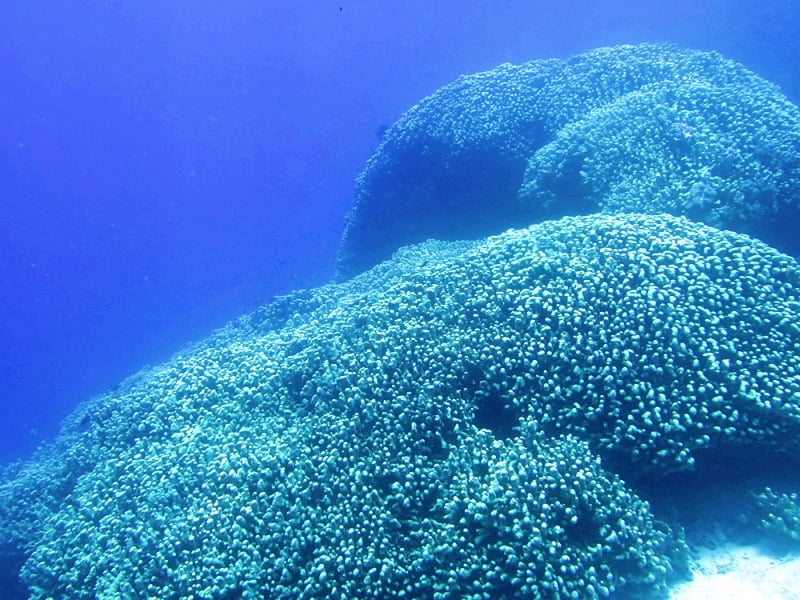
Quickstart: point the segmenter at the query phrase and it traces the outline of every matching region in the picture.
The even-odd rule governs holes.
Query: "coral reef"
[[[686,559],[679,524],[662,524],[637,489],[637,478],[701,468],[732,447],[796,451],[800,440],[800,268],[795,260],[751,238],[674,217],[621,214],[563,218],[475,242],[432,242],[402,249],[391,260],[350,281],[287,297],[229,325],[203,342],[82,406],[66,423],[59,439],[29,462],[7,471],[0,482],[0,542],[21,547],[29,557],[21,572],[34,598],[183,597],[205,598],[498,597],[629,597],[643,591],[658,597]]]
[[[796,111],[767,84],[751,85],[745,95],[738,85],[715,85],[693,79],[676,84],[649,86],[644,90],[628,94],[561,128],[552,142],[539,149],[530,160],[520,192],[522,202],[571,212],[589,205],[593,210],[680,214],[713,225],[748,233],[761,233],[781,215],[791,214],[800,179],[800,136],[786,137],[786,132],[799,131]]]
[[[716,53],[685,50],[669,45],[648,44],[597,49],[566,60],[540,60],[517,65],[504,64],[488,72],[458,78],[409,110],[389,130],[357,180],[356,196],[340,249],[337,271],[343,279],[388,258],[397,247],[429,239],[474,239],[549,218],[602,211],[628,211],[682,215],[716,226],[751,234],[793,255],[800,253],[796,235],[785,226],[800,215],[800,112],[775,86]]]
[[[669,582],[687,571],[688,551],[679,510],[666,523],[655,507],[660,484],[687,506],[704,478],[745,486],[740,466],[771,486],[769,462],[798,456],[800,441],[800,264],[766,243],[800,252],[788,230],[800,215],[800,113],[775,87],[720,55],[646,44],[596,50],[566,60],[535,61],[462,78],[419,103],[390,128],[357,182],[356,199],[341,246],[338,275],[353,279],[274,300],[157,367],[149,368],[75,410],[54,442],[0,473],[0,562],[21,575],[33,598],[513,598],[665,597]],[[797,496],[762,487],[751,516],[764,534],[797,542]]]
[[[796,492],[777,492],[770,487],[766,487],[760,492],[754,495],[754,503],[750,510],[743,515],[744,522],[752,525],[757,531],[771,540],[779,544],[796,547],[800,546],[800,495]]]

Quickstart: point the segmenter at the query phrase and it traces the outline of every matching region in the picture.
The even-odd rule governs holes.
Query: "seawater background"
[[[57,431],[59,422],[78,402],[111,387],[146,364],[161,362],[182,346],[278,294],[324,283],[332,277],[336,250],[357,175],[378,142],[377,133],[425,95],[463,74],[488,69],[502,62],[567,56],[599,46],[647,41],[671,41],[688,47],[717,50],[778,84],[794,103],[800,102],[800,4],[793,0],[619,1],[454,0],[354,1],[152,2],[8,0],[0,8],[0,464],[26,455]]]

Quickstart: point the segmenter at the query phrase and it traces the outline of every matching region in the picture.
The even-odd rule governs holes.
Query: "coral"
[[[559,130],[553,141],[539,149],[530,160],[520,192],[521,202],[541,207],[542,212],[555,207],[567,213],[589,209],[610,212],[666,212],[683,215],[713,225],[759,235],[771,223],[792,212],[800,178],[800,123],[796,108],[765,82],[751,83],[747,95],[736,85],[721,85],[690,79],[676,83],[653,85],[628,94],[589,113]]]
[[[665,591],[685,555],[677,525],[661,524],[637,489],[637,478],[696,469],[731,447],[795,451],[800,443],[800,269],[796,261],[751,238],[670,216],[596,215],[547,222],[476,242],[431,242],[400,250],[391,260],[350,281],[282,298],[80,408],[54,445],[5,475],[0,483],[0,542],[16,543],[30,555],[22,571],[34,598],[183,597],[207,598],[492,597],[601,597]]]
[[[340,248],[337,271],[343,279],[384,260],[399,246],[429,239],[473,239],[555,217],[596,212],[641,211],[689,216],[712,225],[752,234],[795,255],[800,252],[794,232],[785,230],[785,223],[800,216],[800,112],[775,86],[716,53],[685,50],[669,45],[646,44],[596,49],[567,60],[536,60],[518,66],[505,64],[487,72],[460,78],[412,107],[389,130],[357,180],[355,198]]]
[[[796,492],[778,492],[767,486],[759,493],[754,495],[754,505],[744,518],[745,522],[753,524],[758,531],[769,539],[781,544],[785,544],[797,546],[800,542],[800,495]]]

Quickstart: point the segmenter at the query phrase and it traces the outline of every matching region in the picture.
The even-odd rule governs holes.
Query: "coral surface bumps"
[[[628,211],[682,215],[719,227],[751,234],[795,256],[800,253],[796,232],[786,227],[800,218],[800,111],[780,93],[777,87],[717,53],[686,50],[669,45],[644,44],[594,50],[565,60],[537,60],[518,65],[505,64],[486,72],[459,78],[410,109],[388,131],[357,181],[355,201],[340,248],[338,268],[342,278],[357,273],[388,257],[398,246],[428,239],[473,239],[561,215]]]
[[[1,541],[21,546],[31,555],[22,572],[35,598],[157,597],[162,598],[545,597],[580,598],[661,592],[684,561],[679,529],[657,522],[647,501],[610,469],[610,464],[643,476],[698,468],[734,447],[796,453],[800,439],[800,270],[796,261],[751,238],[669,216],[595,215],[554,220],[473,243],[430,242],[400,250],[393,259],[350,281],[283,298],[221,330],[197,347],[89,402],[71,417],[56,444],[4,477],[0,493]]]

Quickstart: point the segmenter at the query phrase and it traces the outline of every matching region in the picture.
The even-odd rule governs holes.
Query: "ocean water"
[[[791,556],[800,540],[800,272],[796,228],[800,214],[800,46],[796,3],[719,1],[703,3],[540,2],[322,2],[146,5],[11,3],[1,8],[0,282],[0,465],[0,598],[506,597],[663,597],[697,565],[701,547],[757,543],[777,557]]]

